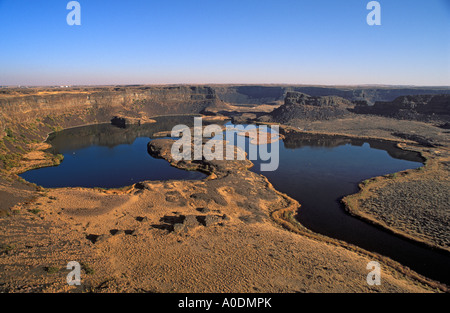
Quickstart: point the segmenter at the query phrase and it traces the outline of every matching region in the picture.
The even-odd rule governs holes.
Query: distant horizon
[[[421,87],[432,88],[446,88],[450,89],[450,85],[414,85],[392,84],[318,84],[274,83],[157,83],[149,84],[144,83],[140,84],[82,84],[66,85],[62,84],[36,85],[0,85],[0,88],[19,88],[23,87],[30,88],[43,88],[48,87],[62,88],[81,87],[116,87],[121,86],[125,87],[142,86],[293,86],[326,87],[334,87],[338,88],[353,87],[384,87],[388,88],[393,87],[423,88]]]
[[[348,0],[344,1],[326,0],[245,0],[197,0],[193,2],[182,0],[147,1],[143,0],[121,1],[79,0],[79,22],[72,18],[77,11],[69,6],[70,1],[48,1],[0,0],[0,86],[129,85],[203,85],[220,84],[261,85],[265,84],[343,86],[375,85],[398,86],[450,86],[450,2],[446,0],[399,0],[395,1],[379,0],[379,25],[370,25],[370,0]]]

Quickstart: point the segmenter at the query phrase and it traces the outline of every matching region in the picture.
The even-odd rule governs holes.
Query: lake
[[[272,172],[259,172],[261,160],[252,160],[255,165],[251,170],[266,176],[276,189],[299,201],[301,205],[297,218],[303,225],[316,232],[354,244],[368,250],[388,256],[424,275],[448,284],[450,283],[450,272],[446,269],[450,261],[449,254],[433,250],[406,239],[400,238],[380,228],[367,223],[346,213],[340,201],[343,196],[357,192],[359,182],[372,177],[420,167],[423,160],[417,153],[397,149],[394,143],[377,140],[366,140],[337,137],[302,134],[287,137],[280,143],[279,166],[277,170]],[[151,157],[147,151],[147,144],[157,132],[171,130],[174,125],[182,124],[193,127],[193,118],[184,116],[155,118],[157,123],[138,126],[134,125],[123,128],[105,124],[74,128],[51,134],[48,139],[53,153],[60,153],[64,155],[64,161],[58,166],[38,169],[25,172],[21,176],[28,181],[47,187],[98,187],[109,188],[126,186],[144,180],[159,180],[182,179],[197,180],[206,177],[203,173],[186,171],[172,167],[167,161]],[[248,150],[250,140],[246,137],[244,150]]]
[[[147,153],[147,145],[157,132],[171,130],[174,125],[182,124],[193,127],[193,116],[167,116],[154,118],[158,123],[139,125],[129,125],[125,128],[121,128],[108,124],[93,125],[64,130],[50,135],[47,141],[52,145],[51,152],[55,154],[64,154],[64,160],[59,166],[42,168],[28,171],[20,175],[24,179],[47,188],[66,187],[90,187],[113,188],[127,186],[145,180],[196,180],[206,178],[205,174],[199,172],[182,170],[171,166],[166,160],[154,158]]]

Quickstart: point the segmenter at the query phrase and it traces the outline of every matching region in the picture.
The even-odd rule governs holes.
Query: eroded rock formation
[[[402,119],[409,119],[422,120],[437,119],[446,121],[450,121],[450,95],[443,94],[441,95],[425,95],[401,96],[390,102],[385,102],[377,101],[372,107],[362,103],[357,104],[354,111],[361,114],[372,114],[397,118]]]
[[[270,114],[271,121],[281,123],[287,123],[292,120],[296,119],[313,120],[325,120],[344,116],[349,114],[348,108],[352,108],[353,105],[350,101],[340,97],[332,96],[316,97],[297,92],[288,92],[286,96],[284,105],[281,106]]]

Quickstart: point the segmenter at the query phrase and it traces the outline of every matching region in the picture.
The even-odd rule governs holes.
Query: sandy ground
[[[34,187],[11,178],[0,177],[0,217],[10,215],[12,212],[11,208],[18,203],[25,202],[35,197],[36,192],[36,188]]]
[[[43,195],[31,204],[16,207],[21,212],[0,220],[0,240],[14,247],[0,257],[0,287],[2,291],[23,292],[93,291],[98,292],[364,292],[426,292],[430,289],[404,277],[389,268],[383,268],[381,286],[368,286],[366,282],[366,265],[372,258],[339,247],[303,237],[280,227],[268,218],[268,211],[274,209],[274,205],[283,207],[283,200],[273,192],[277,199],[262,201],[257,205],[245,202],[248,197],[232,187],[213,188],[221,182],[213,180],[202,182],[153,182],[145,184],[145,188],[115,193],[84,189],[54,189]],[[68,270],[63,269],[69,261],[78,261],[87,269],[82,272],[83,287],[69,287],[65,281]],[[211,217],[211,222],[187,225],[185,230],[176,232],[174,225],[182,216]],[[193,194],[206,195],[215,189],[223,202],[208,201],[216,196],[192,197]],[[249,180],[247,192],[258,193],[258,189]],[[252,173],[253,181],[261,179]],[[31,213],[32,208],[41,211]]]

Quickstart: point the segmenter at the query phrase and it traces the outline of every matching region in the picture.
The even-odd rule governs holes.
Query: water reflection
[[[156,123],[140,125],[130,125],[124,128],[120,128],[109,124],[96,125],[74,128],[51,134],[47,141],[52,145],[50,152],[64,154],[64,160],[59,166],[36,169],[19,175],[29,181],[48,188],[61,187],[94,187],[113,188],[126,186],[140,181],[151,180],[168,180],[172,179],[183,180],[187,179],[194,180],[206,177],[203,173],[182,170],[171,166],[166,160],[152,158],[147,152],[147,145],[157,132],[170,132],[175,125],[183,124],[189,127],[193,126],[193,116],[168,116],[155,118]]]
[[[361,147],[365,144],[368,144],[370,148],[380,150],[386,151],[392,158],[410,161],[413,162],[423,162],[425,161],[418,152],[404,150],[397,147],[395,143],[383,140],[351,138],[339,136],[332,136],[311,134],[291,133],[284,138],[284,145],[286,149],[295,149],[305,147],[305,146],[321,148],[333,148],[341,146],[349,145],[357,147]]]
[[[193,127],[193,116],[166,116],[153,118],[158,122],[139,125],[128,125],[124,128],[115,126],[108,124],[101,124],[67,129],[60,132],[50,134],[47,141],[52,145],[51,152],[56,153],[64,153],[64,151],[71,151],[91,146],[99,146],[112,148],[118,145],[124,144],[131,145],[138,137],[154,138],[154,134],[161,132],[170,132],[175,125],[183,124],[189,127]],[[207,126],[207,121],[203,123]]]

